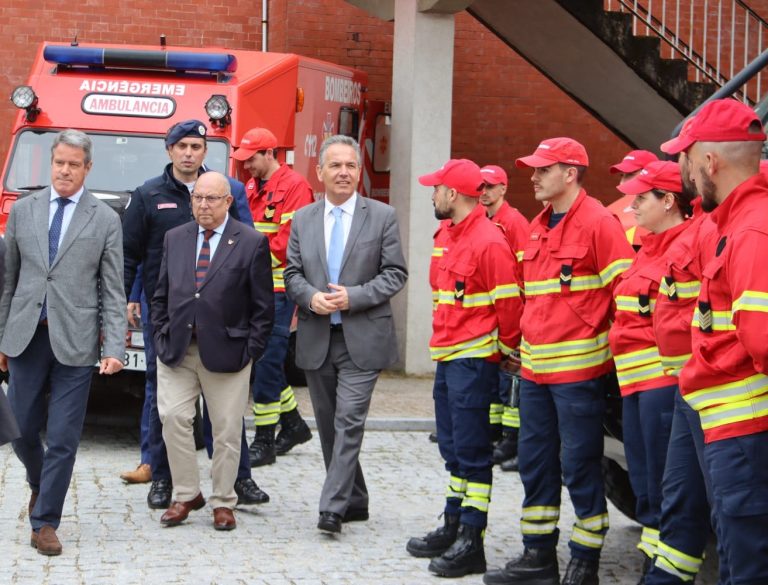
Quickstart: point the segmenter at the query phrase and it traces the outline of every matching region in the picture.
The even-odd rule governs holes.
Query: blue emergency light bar
[[[59,65],[74,66],[97,66],[127,68],[197,71],[215,73],[231,73],[237,70],[237,60],[234,55],[228,54],[151,50],[81,47],[50,45],[44,48],[43,56],[46,61]]]

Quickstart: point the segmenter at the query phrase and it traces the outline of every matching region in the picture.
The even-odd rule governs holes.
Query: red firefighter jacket
[[[245,185],[255,229],[268,236],[271,253],[273,282],[275,292],[285,292],[283,273],[286,265],[286,253],[292,220],[296,210],[314,201],[312,188],[305,178],[284,164],[274,172],[261,189],[257,191],[258,181],[253,178]]]
[[[549,205],[532,221],[529,237],[525,245],[522,264],[523,284],[526,301],[521,322],[523,340],[521,344],[522,376],[539,384],[577,382],[597,377],[612,371],[613,365],[608,344],[609,317],[611,313],[613,289],[617,277],[629,267],[634,253],[617,218],[582,189],[564,218],[551,230],[548,226],[551,210]]]
[[[520,340],[519,319],[521,312],[521,301],[515,260],[501,231],[489,221],[482,206],[478,205],[463,221],[455,225],[443,223],[436,236],[444,234],[442,255],[436,262],[434,282],[437,288],[437,299],[433,313],[433,334],[429,344],[432,360],[445,361],[462,358],[481,358],[498,362],[501,353],[508,354],[518,346]]]
[[[652,318],[656,308],[660,282],[666,270],[665,250],[689,229],[691,222],[685,221],[659,234],[649,233],[643,236],[641,247],[630,268],[619,276],[614,291],[615,310],[614,321],[609,332],[609,344],[615,363],[622,396],[677,384],[677,379],[664,374],[659,351],[654,335]]]
[[[768,271],[765,267],[765,252],[768,248],[768,178],[756,174],[735,188],[711,215],[717,226],[719,237],[714,256],[703,268],[700,293],[692,324],[692,356],[680,373],[681,390],[688,404],[699,412],[706,443],[768,431],[768,344],[765,339],[768,328]]]
[[[521,213],[516,209],[510,206],[505,200],[494,216],[490,220],[501,228],[509,244],[510,248],[515,255],[518,262],[522,260],[522,251],[526,241],[530,227],[529,223]]]

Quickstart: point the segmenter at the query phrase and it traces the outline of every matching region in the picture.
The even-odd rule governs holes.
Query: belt
[[[343,330],[343,326],[341,323],[337,324],[332,323],[330,326],[331,331],[341,331]]]

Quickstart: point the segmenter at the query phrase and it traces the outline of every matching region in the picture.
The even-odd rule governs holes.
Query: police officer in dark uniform
[[[205,123],[197,120],[187,120],[173,125],[166,134],[165,143],[170,161],[161,175],[147,181],[133,192],[123,220],[124,261],[125,267],[124,274],[126,293],[130,293],[135,279],[138,266],[142,265],[143,285],[150,308],[158,278],[165,234],[168,230],[193,220],[190,193],[198,176],[204,171],[203,162],[207,151]],[[145,349],[147,382],[145,400],[150,400],[149,444],[152,472],[152,481],[147,501],[151,509],[165,509],[171,504],[172,482],[157,406],[156,359],[150,324],[150,335],[145,336]],[[255,504],[269,501],[269,496],[258,487],[251,477],[244,426],[243,428],[240,466],[235,486],[239,504]],[[228,212],[232,217],[252,226],[252,219],[247,210],[247,200],[243,203],[248,217],[243,218],[236,197]],[[245,200],[244,186],[240,182],[230,178],[230,183],[234,183],[233,195],[238,191]]]

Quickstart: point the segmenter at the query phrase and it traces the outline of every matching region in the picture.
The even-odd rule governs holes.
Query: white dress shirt
[[[58,245],[60,247],[74,213],[75,208],[81,197],[84,192],[84,187],[81,187],[77,193],[68,198],[70,203],[64,206],[62,224]],[[48,224],[49,230],[56,212],[59,206],[58,201],[59,195],[51,185],[50,201],[49,204],[49,219]]]
[[[342,210],[342,222],[344,234],[344,245],[345,247],[350,231],[358,194],[355,192],[351,197],[339,206]],[[329,248],[332,230],[335,222],[335,218],[333,214],[333,210],[336,206],[330,203],[326,197],[324,212],[324,236],[326,252],[326,257]]]
[[[224,229],[229,219],[229,215],[228,212],[222,224],[214,229],[214,234],[209,238],[210,256],[210,261],[212,261],[217,248],[223,234]],[[196,261],[199,256],[204,240],[204,236],[205,228],[198,225],[198,234],[196,252]]]

